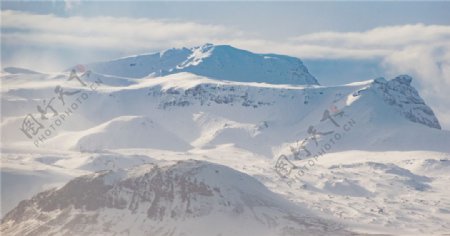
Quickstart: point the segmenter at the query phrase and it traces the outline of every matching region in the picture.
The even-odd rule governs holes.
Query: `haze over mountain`
[[[117,232],[128,235],[186,235],[248,235],[254,233],[261,235],[276,235],[321,234],[332,232],[336,235],[347,235],[340,225],[321,219],[317,216],[269,191],[266,187],[251,177],[224,166],[198,161],[189,160],[166,166],[146,165],[126,171],[105,171],[74,179],[62,188],[47,191],[39,194],[30,200],[21,202],[19,206],[3,218],[2,231],[8,234],[24,235],[47,234],[96,235],[100,232],[109,234]]]

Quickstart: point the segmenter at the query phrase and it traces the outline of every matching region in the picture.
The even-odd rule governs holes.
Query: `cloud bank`
[[[126,47],[132,50],[139,50],[153,48],[166,47],[167,45],[180,46],[212,40],[226,36],[230,38],[238,37],[239,32],[231,30],[221,26],[199,24],[191,22],[176,22],[165,20],[157,20],[128,18],[96,17],[89,18],[81,17],[59,17],[52,15],[39,15],[13,11],[2,11],[3,19],[2,28],[11,29],[2,36],[5,44],[20,44],[44,46],[44,45],[51,46],[57,45],[98,49],[99,48],[113,50]]]

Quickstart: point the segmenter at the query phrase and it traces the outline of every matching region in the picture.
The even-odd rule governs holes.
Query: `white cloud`
[[[382,27],[363,32],[321,32],[294,37],[281,41],[268,40],[257,38],[250,33],[219,25],[203,24],[188,22],[140,18],[92,17],[60,17],[52,15],[40,15],[8,10],[2,12],[2,28],[10,30],[3,32],[2,38],[4,45],[31,45],[52,47],[56,45],[87,48],[100,48],[119,51],[125,49],[137,51],[184,46],[191,46],[209,42],[230,44],[261,52],[270,52],[285,53],[306,58],[360,58],[385,57],[402,50],[415,46],[434,44],[448,44],[450,40],[450,26],[428,25],[423,24]]]
[[[450,130],[450,99],[447,98],[450,93],[450,43],[435,43],[431,42],[427,44],[408,46],[385,57],[384,62],[385,67],[393,74],[405,73],[413,76],[419,86],[419,92],[426,102],[432,107],[444,128]]]
[[[52,15],[39,15],[13,11],[2,11],[3,18],[2,27],[10,30],[6,32],[2,35],[2,39],[5,44],[21,44],[26,45],[49,46],[59,45],[75,47],[92,48],[101,48],[115,50],[120,50],[120,48],[125,48],[138,50],[143,49],[180,46],[186,46],[186,44],[199,44],[219,38],[237,38],[241,33],[236,30],[231,30],[222,26],[198,24],[191,22],[181,22],[161,20],[103,17],[92,17],[88,18],[82,17],[59,17]]]
[[[3,33],[2,40],[5,45],[21,45],[47,47],[66,47],[88,49],[99,49],[132,52],[140,52],[147,50],[187,46],[194,46],[208,42],[230,44],[259,52],[283,53],[302,57],[315,58],[319,57],[332,58],[363,58],[387,55],[388,51],[384,49],[370,48],[342,48],[324,44],[317,44],[309,42],[299,43],[299,39],[280,42],[261,39],[256,38],[249,33],[219,25],[203,24],[198,23],[163,20],[103,17],[60,17],[52,15],[39,15],[13,11],[2,11],[3,17],[2,27],[10,30]],[[311,36],[302,36],[306,38]],[[310,37],[318,37],[313,35]]]
[[[426,44],[431,42],[435,43],[440,42],[449,42],[450,38],[450,26],[416,24],[414,25],[407,25],[395,26],[381,27],[362,32],[323,32],[310,34],[291,38],[292,41],[302,44],[307,44],[333,46],[352,49],[359,48],[380,48],[396,50],[403,47],[419,44]]]

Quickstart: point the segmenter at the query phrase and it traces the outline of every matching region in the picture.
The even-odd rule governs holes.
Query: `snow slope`
[[[94,152],[109,149],[132,148],[153,148],[157,149],[181,151],[191,149],[190,145],[177,137],[176,135],[166,130],[158,124],[149,118],[137,116],[121,116],[105,123],[83,131],[75,132],[71,132],[57,137],[51,140],[49,145],[59,146],[59,148],[71,149]],[[67,146],[60,146],[63,144]]]
[[[120,86],[103,83],[94,91],[84,87],[73,88],[84,92],[88,98],[65,122],[43,142],[38,142],[40,146],[65,150],[69,149],[87,151],[124,148],[153,148],[171,150],[188,150],[192,148],[209,148],[228,143],[232,143],[247,150],[270,157],[278,155],[285,145],[289,145],[309,136],[308,129],[312,125],[318,132],[332,131],[338,127],[329,120],[322,120],[325,111],[331,112],[336,122],[355,122],[355,128],[335,147],[335,151],[353,150],[356,145],[361,150],[415,150],[448,151],[448,147],[442,144],[450,141],[448,131],[439,130],[440,125],[433,113],[410,84],[398,82],[407,77],[410,82],[410,77],[401,76],[389,81],[378,79],[349,85],[330,87],[316,86],[278,85],[224,81],[219,81],[188,73],[180,73],[167,76],[141,80],[130,85]],[[3,100],[5,118],[1,128],[9,133],[4,139],[4,145],[23,146],[27,147],[34,146],[23,133],[16,130],[24,116],[31,111],[36,112],[35,107],[41,103],[38,98],[52,95],[52,89],[55,83],[50,83],[51,79],[44,79],[42,87],[25,87],[18,81],[6,86]],[[342,111],[343,116],[334,117],[337,110]],[[68,107],[61,107],[60,112],[65,111]]]

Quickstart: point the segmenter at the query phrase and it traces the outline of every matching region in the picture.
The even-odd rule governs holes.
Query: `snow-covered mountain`
[[[446,173],[450,159],[450,132],[441,129],[438,119],[411,84],[412,78],[404,74],[390,79],[381,78],[337,86],[320,86],[298,58],[276,55],[260,55],[226,46],[206,45],[190,49],[173,49],[160,53],[91,64],[75,68],[79,76],[74,78],[71,71],[46,74],[16,68],[3,71],[1,76],[2,124],[2,186],[2,201],[4,221],[2,231],[14,235],[61,232],[83,235],[87,232],[104,232],[105,228],[121,232],[126,225],[134,225],[124,234],[167,233],[194,235],[266,234],[279,235],[300,232],[319,234],[331,224],[317,210],[333,217],[332,223],[344,221],[352,231],[357,230],[367,233],[412,232],[445,232],[450,206],[444,185],[450,178]],[[296,170],[281,177],[276,168],[282,155],[297,169],[309,174],[295,177]],[[403,201],[409,201],[411,194],[425,199],[409,203],[409,209],[399,207]],[[244,224],[247,231],[228,231]],[[59,188],[34,195],[43,190],[55,186]],[[418,221],[425,222],[419,228],[411,224]],[[34,131],[25,127],[34,120]],[[95,219],[102,224],[83,224]],[[397,202],[386,201],[393,196],[399,197]],[[136,169],[131,167],[153,163]],[[19,201],[31,198],[16,207]],[[66,185],[67,181],[83,175]],[[193,186],[190,193],[185,187]],[[433,213],[435,218],[427,219]],[[189,159],[202,161],[182,161]]]
[[[124,77],[139,78],[150,76],[163,76],[183,72],[187,72],[216,79],[245,82],[263,82],[273,84],[318,84],[317,80],[310,74],[300,59],[283,55],[269,54],[257,54],[225,45],[220,45],[206,44],[201,46],[190,48],[169,49],[165,51],[152,54],[146,54],[128,57],[110,61],[94,63],[85,66],[90,69],[99,73],[104,74]]]
[[[313,215],[308,211],[285,200],[281,197],[271,192],[262,184],[250,176],[220,165],[199,161],[183,161],[167,166],[145,165],[126,171],[104,171],[74,179],[61,188],[43,192],[28,200],[21,202],[19,206],[5,216],[2,221],[2,232],[15,235],[89,235],[110,234],[133,235],[260,235],[321,235],[327,233],[338,235],[350,235],[340,225]]]
[[[331,130],[338,127],[328,120],[322,120],[325,110],[332,114],[341,111],[346,116],[335,118],[345,121],[350,119],[357,122],[359,128],[351,131],[335,150],[353,150],[355,145],[362,150],[390,150],[398,148],[405,150],[430,150],[437,151],[448,150],[448,146],[440,144],[449,141],[449,132],[436,130],[441,126],[432,111],[424,102],[410,83],[411,78],[407,76],[400,76],[389,81],[380,78],[374,80],[341,86],[327,87],[319,86],[277,85],[221,81],[184,72],[166,76],[132,80],[123,78],[114,78],[115,83],[111,84],[108,77],[92,72],[86,82],[102,81],[96,90],[81,86],[72,88],[86,93],[87,99],[58,129],[46,136],[45,142],[35,137],[31,142],[22,132],[16,132],[27,112],[36,112],[35,107],[42,103],[39,99],[53,94],[53,87],[65,82],[64,75],[53,75],[44,77],[39,87],[27,87],[16,74],[5,76],[5,81],[10,81],[21,89],[8,89],[4,94],[5,120],[1,127],[9,134],[3,138],[4,142],[32,146],[36,141],[39,146],[66,150],[93,151],[123,148],[151,148],[169,150],[188,150],[194,148],[206,148],[228,143],[232,143],[244,149],[270,157],[274,156],[285,143],[293,143],[311,135],[310,125],[320,130]],[[55,100],[54,105],[62,112],[68,109]],[[420,136],[411,134],[420,131]],[[423,142],[424,138],[433,142]]]

